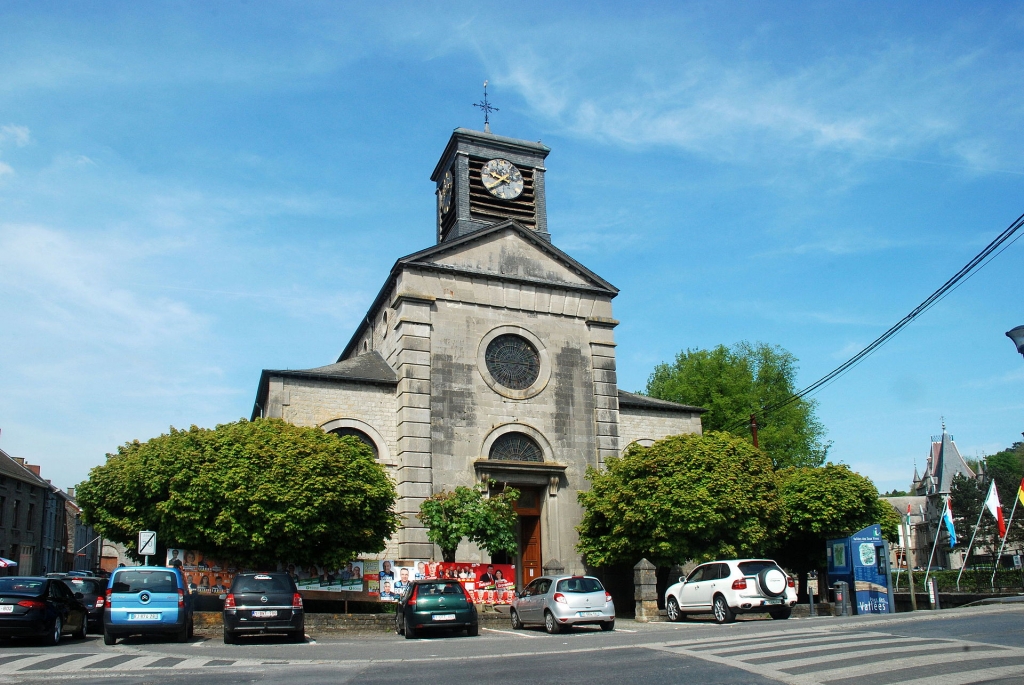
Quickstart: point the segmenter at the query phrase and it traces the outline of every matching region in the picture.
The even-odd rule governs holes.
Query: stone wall
[[[634,407],[620,407],[618,412],[620,445],[623,451],[633,442],[638,442],[644,446],[668,436],[691,433],[702,434],[700,414],[675,411],[664,411],[655,409]]]

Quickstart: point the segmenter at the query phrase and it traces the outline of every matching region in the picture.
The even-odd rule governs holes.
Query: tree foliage
[[[587,477],[592,483],[591,490],[578,492],[578,498],[585,510],[582,522],[577,528],[580,538],[577,548],[590,566],[606,566],[622,563],[634,564],[643,557],[661,567],[697,560],[762,554],[783,522],[771,460],[745,440],[718,431],[700,435],[680,435],[663,439],[646,448],[634,443],[621,458],[610,458],[604,471],[588,468]]]
[[[396,489],[383,466],[376,462],[370,449],[354,437],[339,438],[315,428],[297,427],[276,418],[221,424],[214,429],[175,430],[145,442],[133,441],[118,448],[117,454],[108,454],[106,463],[91,470],[89,479],[79,486],[77,499],[87,521],[107,538],[125,544],[134,554],[138,530],[151,528],[165,545],[199,549],[246,566],[256,567],[283,561],[304,564],[340,565],[362,552],[380,552],[397,529],[400,520],[394,511]]]
[[[756,414],[759,426],[759,445],[771,458],[777,469],[792,466],[819,466],[824,462],[830,443],[823,443],[825,429],[815,415],[815,402],[799,399],[767,415],[764,410],[789,398],[795,391],[797,360],[792,354],[778,346],[740,342],[729,348],[721,345],[710,350],[697,349],[680,352],[673,363],[658,364],[648,381],[645,393],[652,397],[707,408],[702,420],[705,431],[727,431],[749,438],[749,414]]]
[[[508,488],[501,493],[487,496],[488,486],[483,484],[472,487],[458,486],[454,490],[437,493],[422,503],[417,518],[426,526],[428,540],[440,547],[444,562],[454,562],[457,548],[463,539],[468,539],[490,554],[501,552],[515,554],[517,547],[515,532],[517,517],[513,505],[520,495],[518,490]]]
[[[781,536],[774,554],[777,561],[785,567],[801,573],[825,567],[826,557],[825,548],[827,539],[847,536],[872,524],[881,524],[883,536],[893,542],[898,539],[899,515],[890,504],[880,499],[877,489],[869,479],[853,471],[847,465],[828,463],[820,467],[791,467],[778,472],[779,491],[786,517],[785,535]]]

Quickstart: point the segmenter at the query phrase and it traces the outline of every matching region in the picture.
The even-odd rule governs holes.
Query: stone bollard
[[[565,574],[565,567],[556,559],[552,559],[545,563],[543,567],[544,574],[548,576],[557,576]]]
[[[641,622],[648,622],[659,619],[657,591],[656,566],[646,559],[642,560],[634,566],[634,597],[636,601],[635,620]]]

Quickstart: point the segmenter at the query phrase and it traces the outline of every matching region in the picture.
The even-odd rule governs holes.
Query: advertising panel
[[[510,564],[499,564],[405,560],[397,561],[388,560],[380,562],[381,567],[378,573],[378,590],[381,601],[397,601],[405,587],[414,579],[442,579],[459,581],[472,601],[479,604],[510,604],[514,598],[515,588],[515,566]]]
[[[167,549],[165,565],[180,568],[184,576],[187,586],[195,592],[202,594],[219,594],[227,591],[230,587],[235,575],[239,570],[233,566],[206,555],[196,550],[175,549]]]

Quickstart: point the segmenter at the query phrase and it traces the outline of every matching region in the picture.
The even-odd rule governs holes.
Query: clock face
[[[438,195],[439,201],[439,210],[442,216],[447,214],[451,207],[453,184],[453,178],[450,170],[445,172],[445,174],[439,187]]]
[[[494,196],[500,199],[507,200],[515,199],[522,193],[524,185],[522,176],[518,168],[508,160],[498,158],[486,162],[481,169],[481,180],[486,189]]]

